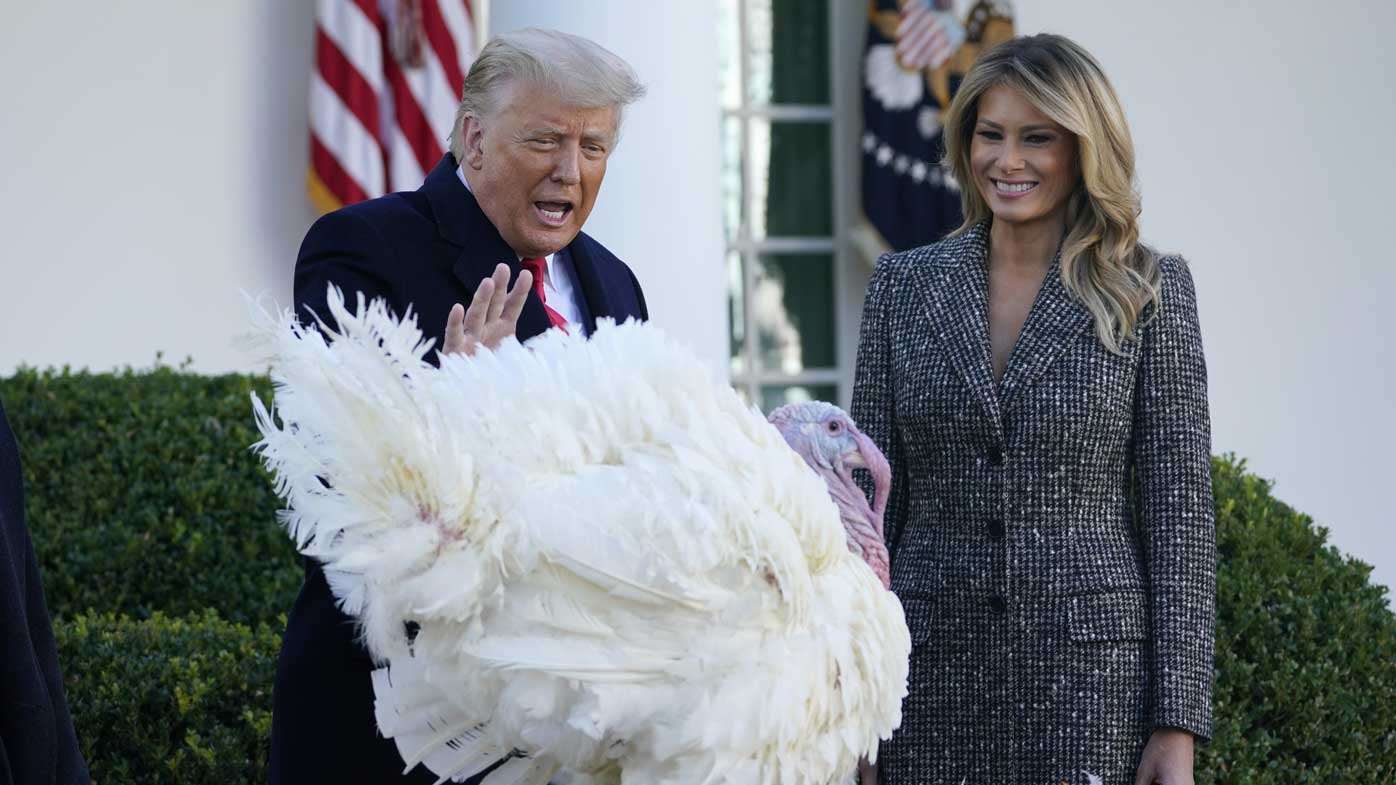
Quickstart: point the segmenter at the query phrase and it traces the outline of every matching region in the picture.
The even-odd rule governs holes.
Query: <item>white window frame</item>
[[[736,237],[726,243],[727,253],[738,253],[742,274],[743,370],[732,373],[732,383],[759,407],[763,386],[834,386],[839,403],[846,405],[851,395],[862,290],[866,280],[866,265],[857,258],[849,236],[856,217],[859,187],[857,135],[861,126],[856,54],[850,57],[848,33],[850,22],[864,35],[866,21],[859,4],[836,0],[828,1],[830,104],[752,105],[750,96],[751,56],[749,45],[749,0],[735,0],[738,31],[740,102],[735,109],[723,107],[723,122],[733,117],[739,121],[741,215]],[[832,236],[753,238],[751,231],[754,162],[750,136],[750,120],[827,123],[830,131]],[[831,254],[834,301],[829,318],[833,321],[834,367],[806,369],[795,373],[760,368],[753,310],[757,256],[775,253]],[[851,91],[847,76],[852,68],[855,75]]]

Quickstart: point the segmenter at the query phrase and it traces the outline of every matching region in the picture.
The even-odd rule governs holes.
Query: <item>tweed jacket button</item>
[[[993,595],[988,598],[988,605],[991,612],[997,615],[1003,614],[1006,610],[1006,602],[1003,597],[997,595]]]
[[[1003,465],[1005,456],[1001,447],[997,444],[990,444],[987,449],[986,456],[989,463],[993,466],[997,467]]]
[[[1005,533],[1005,529],[1003,521],[996,517],[989,521],[988,526],[988,533],[990,538],[996,541],[1004,539]]]

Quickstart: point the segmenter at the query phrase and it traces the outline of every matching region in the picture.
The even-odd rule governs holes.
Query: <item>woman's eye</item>
[[[1026,138],[1026,141],[1032,144],[1044,144],[1051,141],[1051,137],[1044,135],[1031,135]]]
[[[1000,139],[1001,135],[993,131],[982,130],[977,133],[977,135],[987,140],[996,141]]]

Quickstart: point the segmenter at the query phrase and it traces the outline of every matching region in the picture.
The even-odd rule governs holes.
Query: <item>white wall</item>
[[[610,160],[606,179],[585,230],[628,263],[641,281],[654,322],[686,342],[725,378],[727,362],[727,314],[719,173],[719,124],[716,10],[713,2],[633,0],[491,0],[488,22],[492,33],[532,26],[549,27],[588,37],[630,62],[648,88],[648,95],[627,111],[622,141]]]
[[[1396,473],[1396,359],[1388,310],[1396,293],[1393,209],[1396,52],[1389,39],[1396,26],[1396,5],[1386,0],[1335,0],[1319,3],[1196,0],[1107,2],[1096,0],[1019,0],[1019,32],[1059,32],[1078,40],[1102,61],[1125,105],[1136,143],[1146,242],[1187,255],[1195,275],[1210,377],[1214,449],[1245,456],[1256,473],[1276,480],[1276,495],[1331,529],[1334,544],[1376,567],[1375,579],[1396,586],[1396,504],[1388,484]]]
[[[190,3],[111,0],[104,2],[9,3],[0,26],[0,173],[0,374],[21,363],[43,366],[68,364],[106,369],[122,363],[148,367],[160,350],[171,363],[192,355],[199,370],[242,368],[246,362],[229,342],[247,321],[239,290],[267,291],[289,303],[290,273],[299,242],[313,215],[304,193],[307,81],[311,60],[312,20],[310,4],[267,0],[227,3]]]

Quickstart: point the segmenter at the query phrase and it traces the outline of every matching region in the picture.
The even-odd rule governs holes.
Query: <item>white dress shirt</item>
[[[545,258],[544,277],[544,292],[546,304],[565,319],[569,331],[586,330],[579,301],[580,296],[579,287],[576,282],[576,274],[568,259],[557,259],[557,254],[550,254]],[[464,175],[462,167],[458,166],[457,175],[468,191],[473,191]]]

